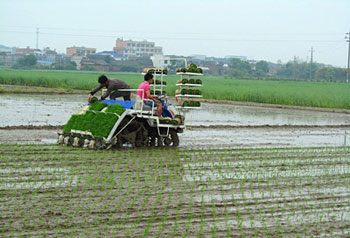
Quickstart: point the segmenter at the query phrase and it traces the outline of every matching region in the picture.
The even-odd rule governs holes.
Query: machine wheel
[[[161,137],[160,135],[159,137],[157,130],[153,128],[150,131],[148,138],[148,146],[155,147],[162,147],[163,145],[163,141]]]
[[[146,128],[144,127],[143,123],[139,123],[141,124],[140,126],[140,130],[137,135],[135,145],[138,147],[143,147],[148,145],[148,132]]]
[[[95,150],[99,149],[103,149],[104,147],[103,143],[101,139],[96,138],[94,146],[94,149],[97,149]]]
[[[134,147],[142,147],[147,145],[148,133],[148,132],[142,122],[135,120],[133,120],[127,127],[123,129],[123,131],[118,134],[117,139],[116,145],[117,149],[122,147],[124,143],[129,143]],[[130,120],[130,118],[125,118],[121,123],[119,127],[119,128],[123,128]]]
[[[64,144],[64,137],[65,139],[64,135],[60,134],[62,135],[59,135],[58,140],[58,144]]]
[[[169,132],[169,136],[165,138],[164,137],[164,142],[165,146],[169,146],[176,147],[179,145],[179,138],[177,133],[174,129],[170,129]]]
[[[67,136],[65,136],[64,139],[64,144],[68,146],[71,146],[73,144],[73,140],[74,140],[73,136],[69,135]]]

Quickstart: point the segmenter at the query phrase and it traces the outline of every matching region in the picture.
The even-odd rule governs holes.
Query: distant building
[[[145,40],[143,41],[135,41],[129,40],[125,41],[122,39],[117,38],[119,39],[116,40],[116,45],[113,49],[114,52],[127,58],[134,57],[150,57],[156,55],[163,55],[162,48],[162,47],[155,46],[155,42],[149,42]]]
[[[9,54],[5,56],[4,56],[3,60],[3,64],[6,66],[11,66],[15,65],[18,60],[24,56],[21,54]]]
[[[0,46],[0,53],[4,53],[9,54],[13,53],[14,54],[16,49],[14,48],[8,47],[1,45]]]
[[[233,55],[229,55],[224,57],[227,59],[235,58],[245,61],[247,61],[247,57],[245,56],[239,56]]]
[[[35,49],[31,49],[28,45],[26,48],[17,48],[15,53],[18,54],[33,54],[37,51]]]
[[[170,64],[171,66],[171,59],[173,58],[161,55],[153,55],[155,56],[151,56],[150,59],[152,60],[153,66],[153,67],[158,68],[167,68]]]
[[[37,64],[44,65],[51,65],[55,63],[52,61],[41,60],[37,60]]]
[[[195,59],[202,60],[206,60],[206,55],[195,54],[190,56],[192,57],[190,58]]]
[[[54,62],[55,63],[57,59],[58,58],[59,58],[58,54],[57,54],[56,50],[49,49],[51,48],[49,47],[45,47],[42,52],[43,52],[43,55],[38,57],[39,60],[50,61]]]
[[[113,51],[103,51],[95,54],[97,55],[101,55],[110,56],[114,59],[116,60],[120,60],[124,58],[122,55],[118,54]]]
[[[83,57],[79,63],[81,67],[78,69],[85,70],[98,71],[109,72],[113,71],[132,72],[142,72],[143,69],[152,67],[152,62],[149,58],[145,58],[141,57],[130,60],[116,60],[111,57],[105,57],[105,55],[88,55],[90,56]],[[72,59],[76,57],[75,55]]]
[[[44,54],[49,55],[47,54],[52,55],[57,55],[57,54],[56,50],[49,49],[51,48],[49,47],[45,47],[43,50]]]
[[[81,70],[81,64],[83,57],[84,56],[74,55],[72,56],[70,57],[72,58],[70,58],[72,62],[74,62],[76,64],[76,68],[77,70]]]
[[[110,71],[110,66],[108,63],[101,59],[93,59],[85,57],[81,59],[80,65],[80,69],[83,70],[90,70],[107,72]]]
[[[80,47],[72,46],[74,47],[67,47],[66,50],[66,55],[70,57],[73,56],[81,56],[92,55],[96,54],[96,48],[92,48]]]

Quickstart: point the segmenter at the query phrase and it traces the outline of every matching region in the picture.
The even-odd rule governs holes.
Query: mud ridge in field
[[[40,126],[28,125],[19,125],[17,126],[8,126],[0,127],[0,130],[24,130],[22,129],[31,130],[50,130],[63,129],[63,125],[44,125]]]
[[[288,128],[350,128],[350,124],[345,124],[343,125],[188,125],[187,128],[200,129],[241,129],[248,128],[246,129],[252,128],[250,129],[259,128],[275,128],[279,129]],[[50,130],[63,129],[64,125],[44,125],[40,126],[28,125],[19,125],[17,126],[8,126],[0,127],[0,130],[20,130],[24,129],[31,130]]]

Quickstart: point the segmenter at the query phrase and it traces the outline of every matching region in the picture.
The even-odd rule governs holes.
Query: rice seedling
[[[1,212],[3,216],[16,216],[16,226],[13,219],[0,223],[5,237],[17,234],[39,236],[37,231],[54,231],[50,235],[77,234],[82,230],[86,231],[82,234],[101,234],[112,237],[121,236],[200,236],[254,236],[261,237],[276,236],[291,232],[297,236],[310,236],[320,234],[347,234],[350,227],[343,225],[349,223],[350,211],[348,202],[349,196],[349,148],[315,148],[208,150],[167,150],[161,149],[106,151],[89,151],[72,148],[46,145],[0,145],[1,155],[0,192]]]

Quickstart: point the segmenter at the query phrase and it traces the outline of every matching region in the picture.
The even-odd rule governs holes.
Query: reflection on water
[[[231,125],[235,126],[250,125],[342,125],[350,123],[350,115],[346,114],[308,111],[304,110],[296,110],[272,108],[263,108],[248,106],[244,106],[221,104],[216,104],[202,103],[202,110],[193,110],[186,113],[186,125]],[[77,111],[79,108],[87,103],[87,95],[16,95],[2,94],[0,97],[1,115],[0,120],[0,126],[32,125],[36,126],[43,125],[64,125],[73,113]]]
[[[1,109],[0,126],[32,125],[36,126],[43,125],[61,125],[65,124],[72,114],[79,109],[82,105],[86,104],[86,96],[78,95],[12,95],[7,94],[3,95],[0,95]]]
[[[247,106],[230,105],[220,104],[214,104],[202,103],[202,110],[195,110],[186,113],[186,118],[188,123],[194,125],[342,125],[350,123],[350,115],[339,113],[315,112],[316,111],[298,110],[284,109]]]

